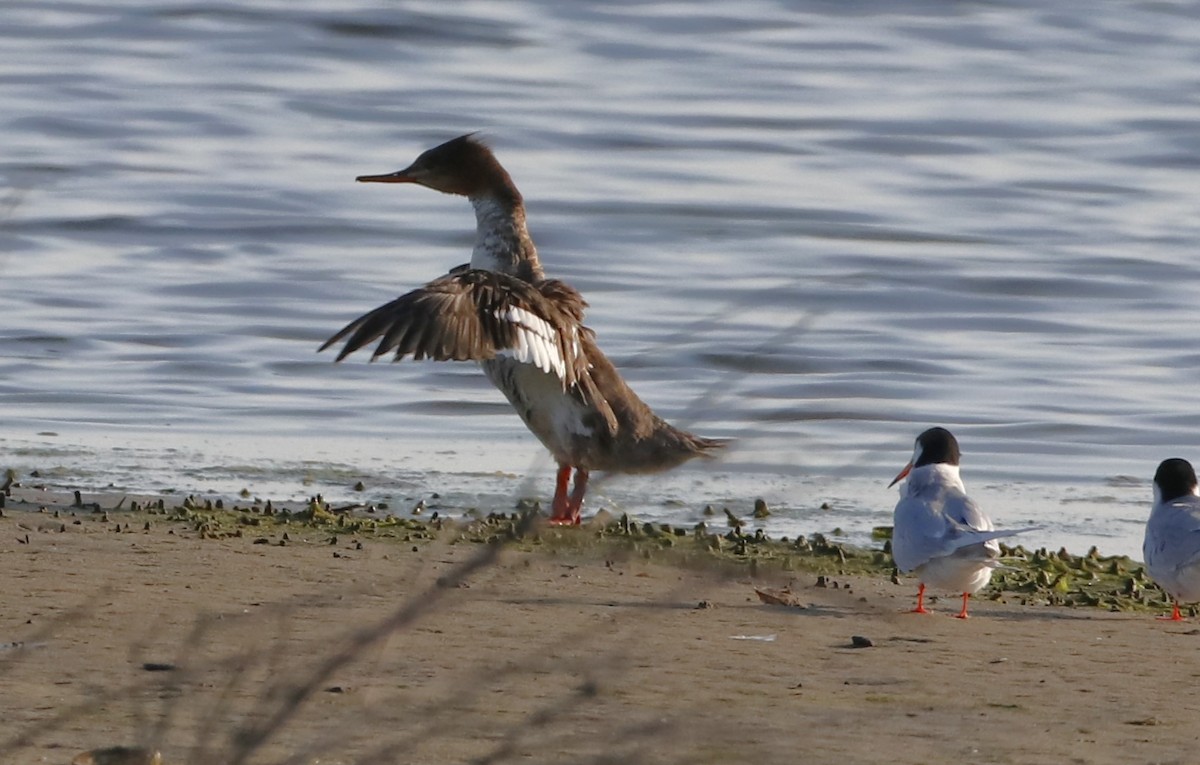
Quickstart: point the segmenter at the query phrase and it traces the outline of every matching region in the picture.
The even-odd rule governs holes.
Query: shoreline
[[[409,506],[440,492],[444,504],[460,507],[509,503],[524,495],[548,500],[554,477],[553,465],[522,428],[513,437],[488,435],[485,455],[473,441],[448,453],[433,444],[371,442],[376,452],[357,445],[358,451],[339,453],[348,444],[296,437],[290,451],[274,436],[247,455],[247,445],[235,437],[227,452],[214,445],[212,433],[178,435],[154,449],[161,432],[146,445],[134,434],[127,440],[77,440],[78,450],[59,436],[45,441],[44,448],[12,438],[4,440],[15,452],[10,464],[26,475],[39,470],[48,482],[63,489],[119,487],[124,490],[182,496],[189,490],[230,498],[247,488],[260,497],[302,499],[319,491],[339,501],[357,499],[391,503],[394,510],[407,511]],[[691,464],[658,476],[597,476],[591,488],[598,491],[588,507],[624,510],[644,520],[694,524],[707,503],[749,515],[754,498],[764,498],[773,515],[755,524],[774,536],[843,529],[851,544],[869,545],[871,527],[889,523],[897,494],[885,487],[899,466],[893,454],[873,469],[854,470],[851,476],[818,467],[815,472],[793,468],[781,472],[765,464]],[[973,461],[966,475],[969,488],[999,526],[1043,525],[1043,530],[1023,536],[1029,546],[1065,547],[1080,554],[1096,543],[1104,553],[1140,557],[1145,514],[1149,514],[1150,481],[1100,475],[1067,484],[1042,480],[988,477]],[[361,493],[351,489],[360,480],[366,486]]]
[[[254,536],[256,544],[278,543],[289,530],[336,535],[361,534],[381,540],[428,541],[443,536],[457,542],[513,541],[510,531],[524,512],[541,513],[538,503],[523,498],[507,507],[483,509],[440,508],[435,498],[427,505],[423,499],[406,513],[367,502],[350,501],[331,503],[317,493],[306,501],[264,499],[244,490],[239,497],[220,497],[198,493],[65,492],[13,480],[10,475],[7,502],[10,509],[51,516],[37,521],[38,531],[66,530],[65,519],[75,526],[98,520],[128,533],[130,521],[137,525],[162,522],[190,525],[203,538]],[[869,574],[898,580],[888,549],[891,527],[877,527],[872,535],[880,547],[863,547],[829,539],[825,534],[773,537],[760,530],[742,530],[752,521],[709,506],[705,521],[689,526],[643,521],[625,514],[618,517],[604,509],[584,518],[583,526],[571,530],[536,523],[527,539],[517,540],[517,547],[530,550],[540,546],[601,554],[636,554],[670,564],[746,567],[753,573]],[[1116,611],[1156,611],[1170,607],[1170,598],[1149,579],[1143,563],[1123,555],[1104,555],[1095,545],[1084,553],[1009,545],[1001,539],[1003,566],[974,600],[1014,601],[1024,605],[1092,607]]]

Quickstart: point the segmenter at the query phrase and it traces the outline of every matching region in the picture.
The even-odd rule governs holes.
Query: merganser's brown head
[[[424,152],[407,168],[393,173],[360,176],[355,179],[360,182],[401,183],[415,183],[440,192],[470,197],[474,197],[493,192],[516,190],[511,180],[490,149],[471,133],[453,139]]]

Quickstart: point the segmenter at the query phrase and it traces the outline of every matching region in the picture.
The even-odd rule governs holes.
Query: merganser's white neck
[[[487,193],[469,197],[476,213],[477,231],[470,264],[471,268],[487,270],[506,274],[531,282],[540,280],[545,277],[535,247],[527,229],[525,211],[520,195]]]
[[[914,496],[930,488],[951,487],[965,492],[965,487],[961,479],[959,466],[946,463],[936,463],[918,467],[912,469],[907,477],[905,485],[902,490],[906,496]]]

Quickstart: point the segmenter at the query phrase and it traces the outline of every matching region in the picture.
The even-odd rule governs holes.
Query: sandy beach
[[[818,587],[816,574],[665,562],[652,555],[587,545],[590,529],[538,530],[545,540],[574,536],[582,543],[488,545],[448,529],[434,538],[338,533],[312,526],[260,528],[247,523],[241,536],[214,533],[202,524],[129,508],[119,497],[87,497],[79,508],[70,495],[14,490],[0,519],[0,643],[5,692],[0,695],[0,760],[12,763],[68,763],[84,749],[137,744],[157,747],[166,763],[593,762],[1183,763],[1195,745],[1198,624],[1155,621],[1153,614],[978,601],[969,620],[952,619],[958,599],[941,597],[932,616],[909,614],[916,583],[879,576],[830,576]],[[790,592],[798,606],[764,605],[754,589]],[[854,648],[855,635],[873,644]]]

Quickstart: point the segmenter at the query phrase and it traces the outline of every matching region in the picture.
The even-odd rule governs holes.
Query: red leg
[[[1173,609],[1171,617],[1157,617],[1158,620],[1175,621],[1183,621],[1184,619],[1181,613],[1177,600],[1173,600]]]
[[[589,471],[582,468],[575,468],[574,488],[568,503],[569,522],[578,525],[581,523],[581,512],[589,476]]]
[[[969,618],[968,610],[968,606],[969,594],[964,592],[963,595],[962,608],[960,612],[955,618],[965,619]]]
[[[910,612],[915,613],[927,614],[930,613],[924,606],[923,602],[923,598],[925,590],[925,585],[922,581],[919,585],[917,606]]]
[[[570,523],[570,508],[567,493],[571,470],[571,466],[560,463],[556,478],[556,487],[550,519],[551,524],[563,524]]]

